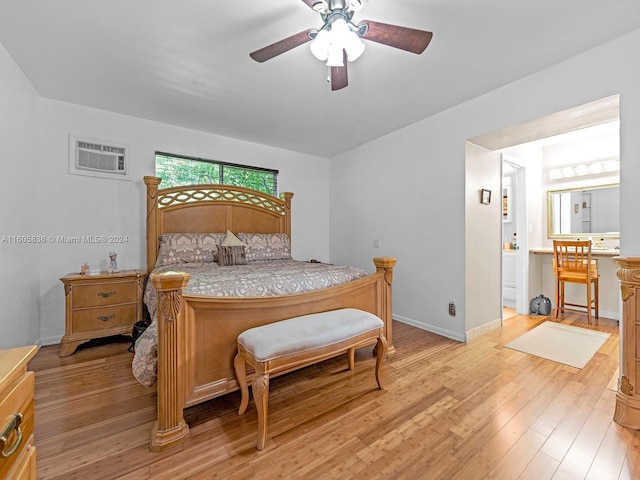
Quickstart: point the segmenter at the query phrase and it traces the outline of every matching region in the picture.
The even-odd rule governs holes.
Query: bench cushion
[[[383,321],[371,313],[356,309],[348,308],[297,317],[253,328],[245,331],[239,335],[238,342],[260,362],[265,362],[280,357],[312,350],[344,341],[367,332],[378,330],[384,326]]]

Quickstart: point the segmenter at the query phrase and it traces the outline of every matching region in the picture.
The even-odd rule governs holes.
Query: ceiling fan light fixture
[[[343,56],[343,49],[347,52],[348,61],[353,61],[360,57],[366,47],[356,32],[349,25],[343,16],[336,16],[324,27],[318,31],[310,45],[311,53],[318,59],[322,61],[327,61],[327,65],[336,67],[344,65]]]
[[[347,41],[350,30],[346,20],[343,16],[338,16],[332,20],[330,29],[332,37],[332,43],[341,43],[343,44]]]
[[[350,31],[345,40],[344,47],[347,53],[348,61],[352,62],[359,58],[365,50],[365,45],[354,31]]]
[[[344,66],[343,57],[343,50],[340,46],[332,44],[331,48],[329,49],[327,61],[327,66],[332,67],[340,67]]]
[[[329,31],[322,29],[316,35],[314,39],[310,44],[310,49],[312,53],[318,60],[325,61],[328,59],[330,49],[331,45],[331,36]]]

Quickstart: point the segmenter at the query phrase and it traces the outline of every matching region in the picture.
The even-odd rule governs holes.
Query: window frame
[[[278,178],[279,170],[268,168],[221,161],[197,157],[160,151],[155,151],[154,159],[154,166],[157,172],[157,166],[158,156],[169,157],[180,160],[193,161],[202,162],[219,166],[218,182],[213,182],[218,184],[234,186],[243,186],[241,187],[256,189],[251,186],[243,185],[238,185],[234,183],[225,183],[225,178],[224,171],[225,167],[240,169],[262,173],[273,174],[272,192],[261,190],[257,190],[276,197],[278,196]],[[169,185],[172,186],[183,186],[181,185]],[[169,189],[169,186],[164,187]]]

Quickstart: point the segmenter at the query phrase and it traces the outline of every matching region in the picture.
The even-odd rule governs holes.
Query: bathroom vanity
[[[621,320],[621,302],[619,281],[617,275],[618,265],[612,260],[621,252],[617,249],[592,249],[592,258],[597,259],[599,276],[599,317]],[[555,281],[553,273],[553,248],[544,248],[533,248],[529,250],[529,297],[533,298],[539,294],[543,294],[551,299],[554,299]],[[566,289],[567,301],[580,301],[584,294],[584,286],[576,284],[567,284]]]

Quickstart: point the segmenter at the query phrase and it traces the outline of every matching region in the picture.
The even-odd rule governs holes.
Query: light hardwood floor
[[[265,451],[255,450],[257,415],[252,401],[244,417],[236,414],[241,396],[236,392],[185,411],[192,433],[182,448],[162,453],[148,452],[149,433],[155,418],[156,389],[140,386],[130,372],[131,356],[124,341],[81,348],[71,357],[59,358],[57,347],[43,347],[29,365],[36,373],[36,423],[37,469],[39,479],[294,479],[536,479],[640,479],[640,432],[623,428],[612,421],[618,356],[617,322],[601,318],[596,328],[613,334],[583,371],[508,349],[502,346],[548,318],[516,315],[504,321],[505,325],[465,345],[395,322],[394,333],[397,354],[383,369],[387,391],[379,391],[373,374],[374,360],[369,349],[358,351],[355,370],[346,371],[346,358],[339,357],[271,380],[269,437]],[[562,322],[588,328],[585,315],[568,314]]]

